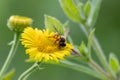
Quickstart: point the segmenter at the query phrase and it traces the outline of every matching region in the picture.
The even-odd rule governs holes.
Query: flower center
[[[46,36],[47,37],[43,37],[45,38],[41,40],[43,41],[39,41],[38,51],[39,50],[41,52],[50,53],[55,52],[59,50],[59,42],[55,39],[57,38],[50,38]]]

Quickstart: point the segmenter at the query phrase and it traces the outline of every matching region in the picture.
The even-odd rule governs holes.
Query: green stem
[[[95,36],[94,34],[93,38],[92,45],[94,49],[95,50],[98,57],[103,66],[111,75],[111,76],[116,77],[112,70],[111,69],[108,63],[106,58],[100,45],[96,37]],[[90,32],[89,28],[88,30],[89,27],[85,25],[80,25],[80,26],[86,35],[88,38],[88,36]]]
[[[82,72],[83,72],[90,75],[103,80],[107,80],[107,78],[102,74],[96,71],[95,71],[92,69],[91,68],[80,65],[67,61],[60,61],[61,64],[57,64],[59,65],[70,68],[74,70],[76,70]]]
[[[93,5],[91,14],[89,15],[92,15],[88,18],[86,23],[84,23],[81,25],[80,26],[88,38],[90,31],[90,30],[94,25],[94,24],[96,21],[97,17],[100,7],[102,0],[97,0],[99,1],[93,0],[92,1]],[[106,70],[106,71],[110,73],[110,75],[114,77],[115,79],[116,75],[112,72],[111,68],[110,68],[106,58],[102,49],[96,37],[94,36],[93,35],[93,40],[92,45],[94,49],[95,50],[98,57],[103,66]]]
[[[25,71],[19,76],[18,80],[26,80],[29,75],[36,70],[39,69],[38,63],[37,62],[35,63],[29,68]]]
[[[109,80],[112,80],[111,76],[102,69],[96,62],[91,59],[89,63],[90,67],[91,66],[102,74],[106,76]]]
[[[8,68],[8,67],[10,64],[12,60],[14,55],[15,55],[16,50],[19,43],[19,34],[15,33],[14,36],[14,37],[11,49],[10,50],[6,60],[0,72],[0,80],[4,74]]]
[[[90,58],[89,62],[88,63],[93,69],[102,74],[107,78],[110,80],[112,80],[111,76],[102,69],[95,61]],[[81,52],[77,52],[74,48],[73,52],[77,54],[81,54],[79,53]],[[78,56],[81,57],[80,55]]]

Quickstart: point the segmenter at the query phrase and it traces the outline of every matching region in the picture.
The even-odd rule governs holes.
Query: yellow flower
[[[58,39],[54,37],[55,35],[55,33],[54,32],[50,32],[47,28],[47,30],[39,30],[36,28],[34,29],[30,27],[29,27],[25,28],[25,29],[21,36],[21,43],[25,46],[23,47],[27,48],[26,50],[26,54],[28,54],[31,60],[38,61],[43,61],[48,62],[46,61],[52,60],[58,62],[59,59],[62,59],[63,60],[65,56],[71,55],[70,54],[71,50],[73,47],[73,46],[67,43],[66,42],[66,46],[62,47],[59,46],[59,40],[56,40]]]

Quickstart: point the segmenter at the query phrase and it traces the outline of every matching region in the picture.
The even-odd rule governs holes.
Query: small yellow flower
[[[36,28],[34,29],[30,27],[29,27],[25,28],[25,29],[21,36],[21,43],[25,46],[23,47],[27,48],[26,50],[26,54],[28,54],[31,60],[38,61],[43,61],[48,62],[46,61],[52,60],[58,62],[59,59],[62,59],[63,60],[65,56],[71,55],[70,54],[71,50],[73,47],[73,46],[67,43],[66,42],[66,46],[64,47],[60,47],[59,44],[58,40],[55,39],[57,38],[51,37],[55,35],[55,33],[54,32],[50,32],[47,28],[47,30],[39,30]]]
[[[11,31],[19,32],[23,31],[23,29],[29,26],[31,26],[32,22],[32,19],[27,17],[20,16],[16,15],[12,15],[14,16],[10,16],[9,20],[8,18],[8,23],[7,24],[9,29],[13,30]]]

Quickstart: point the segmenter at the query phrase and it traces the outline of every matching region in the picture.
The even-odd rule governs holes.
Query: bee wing
[[[60,33],[56,27],[54,26],[53,25],[54,30],[60,35]]]
[[[69,34],[70,33],[70,29],[68,28],[66,28],[64,33],[64,37],[66,40],[66,38]]]

